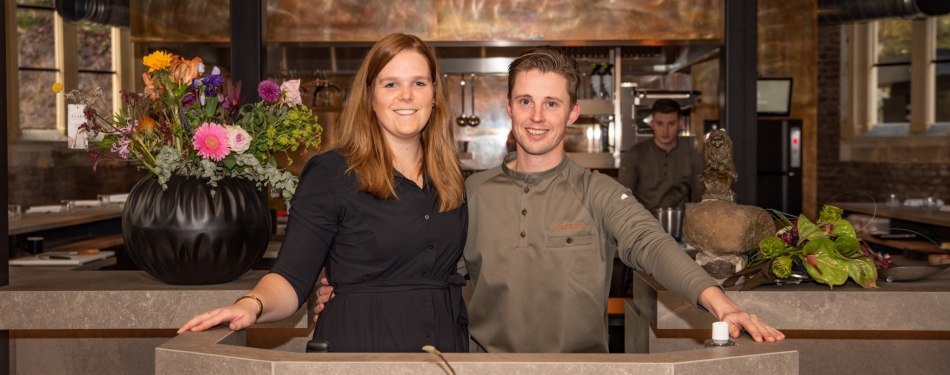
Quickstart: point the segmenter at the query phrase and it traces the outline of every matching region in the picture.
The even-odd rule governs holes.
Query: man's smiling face
[[[567,80],[560,75],[552,72],[542,73],[537,69],[518,73],[511,91],[511,97],[507,103],[507,112],[512,121],[512,132],[520,150],[530,155],[542,156],[555,152],[562,153],[565,128],[576,120],[579,114],[579,106],[570,104]]]

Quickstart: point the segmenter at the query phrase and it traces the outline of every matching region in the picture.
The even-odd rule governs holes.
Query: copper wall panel
[[[369,0],[269,0],[268,5],[268,41],[273,42],[361,42],[374,41],[391,32],[403,32],[417,35],[428,41],[509,41],[542,40],[582,41],[609,40],[690,40],[719,38],[720,0],[647,0],[627,1],[605,0]],[[184,0],[131,0],[131,33],[133,42],[229,42],[229,0],[194,1]]]
[[[516,0],[444,0],[439,8],[438,40],[450,41],[525,40],[649,40],[672,39],[718,39],[720,13],[719,0],[694,0],[684,1],[662,0],[621,1],[609,0],[548,0],[538,1]]]
[[[375,41],[383,36],[396,31],[415,35],[425,40],[436,40],[437,6],[438,0],[270,0],[268,8],[268,40],[274,42],[318,42],[341,41]]]
[[[183,0],[131,0],[130,5],[130,31],[132,42],[230,42],[230,16],[228,0],[205,0],[201,1]]]
[[[790,118],[801,119],[803,126],[802,132],[803,150],[803,212],[809,217],[816,217],[820,205],[817,201],[817,40],[817,0],[758,0],[758,73],[762,76],[789,76],[793,78],[793,92]]]

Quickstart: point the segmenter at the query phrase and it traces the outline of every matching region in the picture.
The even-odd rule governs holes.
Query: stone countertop
[[[653,354],[560,354],[554,353],[532,354],[448,353],[443,354],[458,374],[498,374],[509,375],[515,373],[573,374],[696,374],[713,375],[770,374],[775,375],[798,374],[798,352],[783,343],[759,344],[740,338],[734,347]],[[156,349],[156,373],[173,374],[336,374],[394,373],[403,374],[445,374],[449,371],[436,356],[424,353],[382,353],[299,353],[245,347],[244,331],[235,332],[219,327],[205,332],[181,334]]]
[[[215,308],[229,305],[254,287],[268,271],[250,271],[237,280],[225,284],[194,286],[169,285],[156,280],[142,271],[66,271],[10,267],[10,285],[0,287],[0,330],[75,329],[176,329],[196,315]],[[311,322],[306,303],[291,317],[279,322],[256,324],[254,328],[307,328]]]
[[[24,213],[20,220],[10,221],[8,225],[9,235],[16,235],[50,229],[62,228],[68,226],[84,224],[121,217],[123,210],[122,206],[117,205],[104,208],[77,208],[71,213]]]
[[[848,211],[870,215],[874,215],[878,217],[891,218],[920,223],[946,227],[950,227],[950,212],[937,210],[925,210],[920,207],[894,206],[890,206],[880,203],[830,203],[833,205]]]
[[[746,311],[757,315],[770,325],[781,330],[859,330],[882,331],[950,331],[950,319],[946,319],[946,312],[950,310],[950,271],[946,271],[921,281],[888,283],[879,279],[877,289],[865,289],[850,281],[843,285],[829,289],[826,285],[810,282],[797,285],[765,286],[749,291],[741,291],[739,286],[726,289],[726,294]],[[715,320],[712,314],[700,311],[661,285],[650,275],[637,271],[634,277],[633,306],[658,329],[708,329]]]

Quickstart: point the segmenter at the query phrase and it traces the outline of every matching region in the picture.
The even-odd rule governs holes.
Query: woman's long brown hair
[[[427,59],[434,92],[435,104],[427,124],[420,135],[423,152],[421,169],[435,186],[439,199],[440,213],[458,208],[464,202],[464,182],[461,172],[461,165],[455,150],[455,128],[452,114],[448,104],[448,94],[432,49],[416,36],[394,33],[383,38],[373,46],[366,56],[351,85],[349,96],[342,112],[334,148],[344,156],[349,164],[349,172],[355,172],[361,184],[360,190],[371,194],[380,199],[391,199],[398,198],[395,192],[394,157],[373,110],[373,84],[379,73],[399,52],[410,51],[419,53]]]

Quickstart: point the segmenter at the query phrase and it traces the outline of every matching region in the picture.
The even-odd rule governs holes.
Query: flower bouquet
[[[847,221],[841,218],[843,210],[827,204],[822,209],[817,221],[813,222],[802,214],[795,222],[784,220],[786,225],[773,236],[767,237],[760,242],[759,250],[751,253],[749,266],[734,275],[723,285],[730,286],[741,276],[749,276],[742,290],[751,289],[761,285],[773,283],[780,279],[789,279],[793,274],[793,269],[802,268],[807,275],[797,275],[801,277],[807,277],[832,288],[837,285],[842,285],[850,278],[864,288],[876,288],[877,267],[888,268],[890,258],[875,253],[861,240],[857,237],[854,227]]]
[[[308,147],[320,147],[322,129],[310,109],[301,105],[300,80],[287,80],[280,84],[270,80],[262,81],[257,89],[262,101],[241,105],[240,82],[234,84],[224,78],[216,66],[208,72],[200,58],[186,59],[160,50],[142,58],[148,69],[142,76],[145,86],[143,94],[122,91],[121,98],[124,105],[115,115],[96,110],[102,102],[101,91],[97,90],[90,96],[75,90],[66,95],[68,99],[85,106],[83,112],[86,122],[79,128],[87,132],[89,140],[96,136],[101,139],[90,153],[93,169],[102,158],[129,160],[149,170],[163,187],[173,175],[204,178],[213,189],[224,177],[234,177],[253,181],[259,190],[269,184],[273,198],[280,190],[285,199],[289,199],[295,191],[298,179],[290,173],[277,167],[275,155],[280,152],[287,153],[302,147],[304,154]],[[62,90],[62,85],[55,84],[54,91]]]

